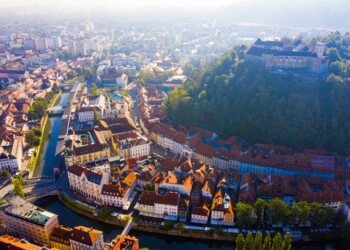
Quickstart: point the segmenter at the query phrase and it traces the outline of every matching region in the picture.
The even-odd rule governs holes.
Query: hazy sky
[[[113,16],[118,17],[123,16],[130,19],[141,17],[161,17],[167,19],[174,16],[179,17],[187,15],[190,19],[200,16],[204,18],[229,19],[233,21],[256,22],[266,24],[275,24],[283,26],[314,27],[331,27],[348,29],[350,26],[350,0],[0,0],[0,10],[6,11],[6,7],[25,7],[21,9],[32,11],[39,13],[43,12],[57,14],[62,11],[70,12],[77,16],[84,13],[91,16],[101,17],[108,13]]]
[[[173,1],[165,0],[60,0],[56,1],[50,0],[0,0],[1,5],[7,7],[13,7],[33,5],[45,6],[50,5],[65,5],[68,7],[73,5],[78,6],[99,6],[103,5],[107,6],[109,5],[115,7],[135,7],[150,6],[154,7],[179,6],[183,7],[206,6],[212,7],[215,6],[220,6],[228,4],[251,1],[252,0],[177,0]]]

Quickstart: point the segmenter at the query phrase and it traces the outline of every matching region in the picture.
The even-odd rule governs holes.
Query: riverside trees
[[[289,207],[281,200],[276,198],[266,202],[260,199],[259,199],[253,204],[238,202],[235,209],[236,219],[237,226],[241,228],[258,227],[264,226],[267,227],[273,225],[293,225],[304,226],[310,223],[314,227],[318,228],[323,227],[328,224],[334,222],[337,217],[337,213],[334,209],[327,207],[315,202],[309,203],[305,201],[300,201]]]
[[[245,238],[242,234],[239,234],[236,239],[236,245],[235,250],[290,250],[292,246],[292,244],[291,237],[289,233],[285,234],[283,238],[282,237],[278,232],[272,239],[269,234],[263,238],[262,234],[258,232],[255,236],[251,233],[248,233]]]

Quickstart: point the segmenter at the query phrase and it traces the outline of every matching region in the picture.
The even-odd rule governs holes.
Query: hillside
[[[341,153],[350,153],[350,100],[348,96],[350,92],[349,76],[350,76],[349,46],[338,32],[323,39],[327,44],[330,61],[330,74],[327,79],[310,82],[301,82],[291,74],[281,75],[270,73],[263,66],[247,62],[237,56],[236,51],[232,51],[216,61],[205,70],[193,72],[192,79],[182,88],[172,91],[165,105],[169,118],[188,127],[202,125],[215,129],[224,137],[238,135],[244,138],[247,144],[264,143],[272,143],[299,148],[309,147],[314,148],[321,147]]]

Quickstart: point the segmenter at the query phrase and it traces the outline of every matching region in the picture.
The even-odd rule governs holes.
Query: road
[[[129,109],[130,116],[133,120],[135,123],[135,117],[137,117],[137,121],[139,124],[139,111],[137,99],[137,89],[135,84],[133,84],[133,86],[129,88],[130,92],[130,94],[132,101],[133,105],[132,106],[130,111]],[[131,84],[127,86],[128,88]]]
[[[7,181],[6,184],[4,182],[4,186],[1,187],[0,192],[0,199],[7,198],[5,197],[9,196],[13,189],[13,185],[12,185],[11,181]]]

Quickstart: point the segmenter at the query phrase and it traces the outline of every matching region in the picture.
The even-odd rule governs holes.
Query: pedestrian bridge
[[[40,192],[42,193],[35,194],[25,197],[25,198],[27,201],[32,203],[42,198],[49,196],[55,196],[59,195],[59,193],[56,188],[54,189],[52,189],[45,192]]]
[[[133,220],[133,218],[131,217],[124,229],[121,234],[121,235],[125,235],[129,234],[130,231],[134,223]]]
[[[60,115],[64,113],[64,108],[60,105],[56,105],[58,106],[54,106],[47,109],[47,112],[50,114],[56,115]]]

